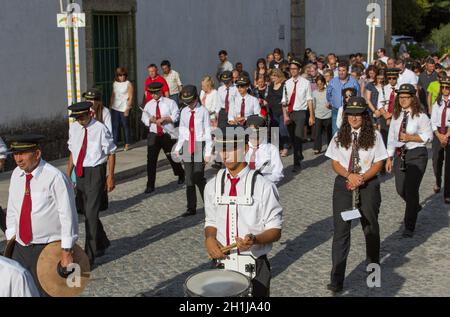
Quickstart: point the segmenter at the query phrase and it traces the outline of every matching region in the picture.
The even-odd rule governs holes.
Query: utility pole
[[[367,63],[370,64],[374,60],[376,35],[376,28],[381,26],[381,6],[377,3],[369,3],[366,10],[367,12],[371,12],[367,18],[366,23],[369,28],[368,37],[368,52]]]
[[[80,4],[74,3],[74,0],[70,0],[65,11],[63,9],[62,0],[60,0],[61,13],[57,15],[57,26],[65,29],[65,40],[66,62],[67,88],[67,105],[69,106],[77,102],[81,101],[80,65],[79,52],[79,40],[78,29],[85,26],[85,14],[81,12]]]

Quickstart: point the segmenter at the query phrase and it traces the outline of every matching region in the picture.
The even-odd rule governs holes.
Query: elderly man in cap
[[[282,214],[283,209],[279,201],[279,196],[275,185],[258,173],[254,173],[245,161],[245,154],[248,149],[248,136],[241,127],[228,127],[216,132],[216,141],[221,147],[220,151],[226,169],[219,171],[218,175],[208,182],[205,189],[205,244],[207,252],[212,259],[222,261],[226,270],[236,266],[236,262],[245,261],[251,258],[255,259],[255,274],[252,279],[252,296],[257,297],[266,297],[270,295],[270,282],[271,278],[270,267],[267,255],[272,250],[272,244],[280,239],[281,235],[283,219]],[[246,185],[252,183],[252,187],[249,191]],[[226,262],[228,255],[232,262]],[[249,273],[241,271],[245,276]],[[232,269],[239,271],[239,267]],[[226,251],[223,247],[228,247]]]
[[[148,147],[147,170],[148,179],[145,194],[149,194],[155,191],[155,186],[157,163],[159,154],[162,148],[170,163],[174,173],[178,178],[178,184],[184,184],[185,178],[185,174],[181,164],[174,161],[171,156],[172,149],[176,142],[176,137],[174,123],[179,120],[180,112],[177,104],[172,100],[166,97],[162,97],[162,91],[163,85],[157,81],[148,85],[148,92],[152,96],[151,101],[146,104],[142,114],[142,122],[149,128],[149,132],[147,142]]]
[[[242,76],[237,79],[236,84],[238,90],[238,94],[235,98],[234,102],[231,106],[230,110],[228,114],[228,123],[231,125],[236,125],[245,126],[248,117],[252,115],[259,115],[261,111],[259,100],[255,97],[249,94],[248,90],[250,86],[250,79],[244,76]]]
[[[96,257],[102,256],[110,244],[99,218],[99,213],[102,206],[105,191],[110,192],[114,190],[115,186],[114,174],[115,164],[115,155],[116,147],[111,133],[105,125],[90,116],[91,102],[82,102],[70,106],[71,116],[77,120],[70,127],[68,144],[70,155],[67,175],[71,175],[75,167],[77,194],[81,195],[83,214],[85,215],[86,233],[85,251],[89,258],[91,266],[93,265]]]
[[[295,58],[289,63],[290,67],[291,78],[285,83],[285,91],[283,94],[282,103],[284,106],[284,119],[286,126],[288,126],[294,146],[294,163],[293,172],[296,173],[301,170],[301,163],[303,160],[303,143],[307,113],[309,110],[309,125],[313,126],[315,122],[314,110],[311,86],[308,80],[299,75],[303,64]]]
[[[206,180],[204,176],[205,163],[209,162],[211,157],[212,147],[211,129],[208,109],[199,104],[197,90],[195,86],[190,85],[183,87],[180,98],[182,102],[186,105],[181,112],[179,135],[178,141],[174,152],[183,159],[186,178],[187,212],[182,216],[191,216],[196,214],[197,202],[197,196],[195,186],[197,186],[203,200],[204,189],[206,185]]]
[[[37,262],[40,254],[47,244],[57,241],[61,241],[62,252],[61,261],[61,266],[66,267],[73,263],[72,249],[78,239],[78,219],[75,204],[74,191],[68,178],[60,171],[42,159],[42,152],[40,146],[43,136],[35,135],[14,136],[9,139],[15,162],[18,166],[12,173],[9,192],[6,236],[7,240],[16,239],[12,259],[20,263],[25,269],[29,270],[42,296],[47,295],[41,287],[37,277]]]

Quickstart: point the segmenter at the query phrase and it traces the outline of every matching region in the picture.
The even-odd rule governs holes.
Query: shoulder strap
[[[216,196],[223,196],[224,192],[225,184],[225,178],[226,170],[224,169],[220,169],[216,176],[215,187],[216,191],[215,189]]]

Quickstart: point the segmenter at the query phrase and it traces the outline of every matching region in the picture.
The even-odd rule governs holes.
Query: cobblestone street
[[[110,196],[110,209],[102,214],[102,221],[112,243],[105,256],[99,259],[92,275],[92,281],[83,296],[183,296],[183,284],[189,275],[210,268],[203,242],[203,230],[204,212],[200,205],[196,217],[186,218],[179,217],[185,210],[185,189],[177,184],[171,170],[166,167],[157,174],[157,193],[151,196],[143,195],[147,178],[144,174],[121,183]],[[355,223],[352,232],[352,245],[349,257],[344,296],[450,296],[450,253],[449,208],[443,202],[442,196],[432,194],[433,176],[430,161],[421,189],[421,201],[424,207],[419,216],[415,237],[407,240],[401,237],[401,226],[405,205],[396,194],[393,177],[382,176],[382,204],[380,216],[382,271],[381,288],[369,289],[366,284],[364,237],[359,223]],[[275,244],[270,256],[273,277],[271,288],[271,296],[331,296],[325,287],[328,282],[331,263],[332,220],[331,199],[334,176],[329,163],[323,156],[313,157],[311,150],[307,150],[303,172],[293,177],[291,171],[291,156],[284,160],[286,177],[279,189],[284,212],[285,222],[281,241]],[[80,225],[80,246],[84,244],[84,225]],[[207,178],[212,178],[214,170],[208,169]]]

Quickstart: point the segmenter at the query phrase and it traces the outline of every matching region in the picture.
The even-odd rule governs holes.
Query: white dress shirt
[[[443,99],[441,102],[441,107],[436,101],[434,104],[432,109],[431,120],[432,130],[433,132],[439,130],[437,129],[441,127],[442,116],[445,105],[445,103]],[[447,108],[446,117],[446,127],[450,127],[450,108]],[[450,97],[447,101],[447,107],[450,107]]]
[[[171,70],[168,75],[164,73],[163,76],[167,83],[169,87],[169,94],[172,95],[179,94],[180,92],[180,88],[182,87],[182,83],[180,79],[179,73],[173,70]]]
[[[283,170],[283,166],[279,152],[278,148],[272,144],[268,143],[263,143],[258,146],[255,156],[255,166],[257,170],[261,169],[261,173],[266,179],[275,184],[279,183],[284,177]],[[251,156],[255,148],[250,139],[249,146],[249,150],[246,154],[246,162],[250,163]]]
[[[337,129],[340,129],[342,125],[343,121],[343,113],[344,107],[340,107],[338,110],[338,112],[336,120],[336,125]]]
[[[418,81],[418,79],[415,73],[412,71],[406,68],[405,68],[404,72],[399,74],[398,83],[399,88],[402,84],[409,84],[413,85],[417,87]]]
[[[117,148],[113,140],[112,134],[105,125],[94,119],[91,120],[87,127],[87,152],[83,163],[83,167],[94,167],[106,163],[109,155],[114,154]],[[78,157],[83,143],[85,132],[84,127],[77,122],[70,125],[68,142],[69,150],[72,154],[73,162],[76,167]]]
[[[209,113],[215,113],[217,108],[217,90],[214,89],[210,91],[210,93],[206,95],[206,94],[205,91],[202,90],[200,94],[200,100],[203,106],[207,109]],[[203,105],[203,100],[205,99],[205,103]],[[205,98],[205,94],[206,96],[206,98]]]
[[[195,142],[205,142],[205,155],[210,157],[212,150],[212,142],[211,133],[210,118],[208,110],[203,106],[202,107],[199,103],[194,109],[195,112],[194,117],[194,126]],[[183,146],[186,141],[189,145],[190,135],[190,129],[191,109],[188,107],[186,107],[182,110],[180,118],[179,136],[175,150],[177,152],[179,152]]]
[[[303,77],[299,76],[296,80],[297,81],[295,101],[294,104],[293,111],[308,110],[308,101],[313,101],[311,86],[310,82]],[[291,99],[295,85],[294,79],[292,78],[287,80],[285,86],[285,90],[283,91],[282,104],[286,104],[288,105]]]
[[[267,180],[263,176],[258,175],[255,183],[253,199],[253,205],[247,206],[241,205],[237,207],[238,219],[237,231],[240,237],[244,238],[247,234],[252,234],[257,235],[271,229],[281,229],[283,222],[282,213],[283,209],[279,201],[279,197],[277,189],[275,185]],[[213,227],[217,229],[217,240],[226,247],[227,205],[217,205],[215,201],[215,177],[207,183],[205,190],[205,227]],[[250,253],[256,258],[269,253],[272,248],[272,244],[252,246],[249,252],[241,252],[241,254]],[[241,179],[236,186],[238,196],[245,194],[245,180],[246,176],[250,170],[247,165],[236,177]],[[224,190],[225,196],[229,195],[231,183],[227,175],[230,173],[227,171],[225,178],[225,186]]]
[[[103,114],[103,123],[108,129],[112,136],[112,120],[111,113],[109,109],[105,107],[103,107],[102,116]]]
[[[40,297],[39,292],[29,271],[24,268],[17,262],[7,258],[0,256],[0,298],[9,297]]]
[[[430,120],[426,114],[420,112],[420,115],[413,118],[409,115],[406,131],[407,134],[414,135],[419,135],[423,141],[419,143],[415,142],[406,142],[406,149],[410,150],[416,148],[421,147],[425,147],[427,143],[432,141],[433,137],[433,134]],[[402,147],[405,143],[399,141],[399,135],[400,129],[403,119],[403,113],[401,113],[398,119],[392,118],[389,130],[387,149],[388,151],[389,157],[393,157],[395,153],[396,148]]]
[[[230,107],[228,115],[228,120],[231,121],[235,120],[235,118],[241,116],[241,110],[242,100],[245,99],[245,107],[244,116],[246,120],[249,116],[256,115],[260,115],[261,110],[259,100],[255,97],[247,93],[243,98],[239,93],[236,97]]]
[[[228,88],[224,85],[218,88],[218,89],[216,105],[216,113],[219,113],[221,109],[226,109],[225,102],[226,101],[227,89],[229,89],[229,108],[231,108],[231,106],[234,102],[235,98],[239,97],[240,96],[238,91],[236,87],[232,85]]]
[[[388,154],[381,135],[379,131],[375,131],[376,136],[375,143],[373,147],[367,150],[360,148],[358,152],[360,159],[360,165],[361,169],[360,174],[364,174],[370,169],[373,164],[377,162],[382,161],[388,158]],[[336,142],[336,138],[338,134],[337,132],[332,139],[325,155],[329,158],[340,163],[340,165],[347,170],[351,159],[352,145],[347,149]],[[352,130],[352,132],[357,132],[359,139],[359,134],[361,129],[356,131]]]
[[[0,159],[6,159],[6,154],[8,150],[7,146],[6,145],[0,136]]]
[[[52,242],[61,240],[62,248],[72,248],[75,243],[78,239],[78,218],[75,203],[74,190],[70,181],[61,171],[41,159],[37,168],[31,173],[33,177],[30,182],[30,189],[32,204],[31,218],[32,228],[32,239],[30,244],[47,244]],[[18,167],[12,173],[9,190],[9,196],[7,210],[7,229],[5,233],[8,241],[15,235],[17,243],[25,245],[20,238],[19,231],[20,216],[24,197],[26,182],[26,173]]]
[[[159,100],[159,106],[161,117],[169,117],[172,119],[172,123],[167,123],[162,125],[164,132],[170,134],[173,139],[177,139],[174,123],[178,121],[180,116],[180,111],[176,102],[169,98],[161,97]],[[154,99],[147,103],[142,114],[142,122],[148,127],[151,133],[157,133],[157,125],[154,123],[150,123],[150,119],[153,117],[156,117],[156,113],[157,101]]]

